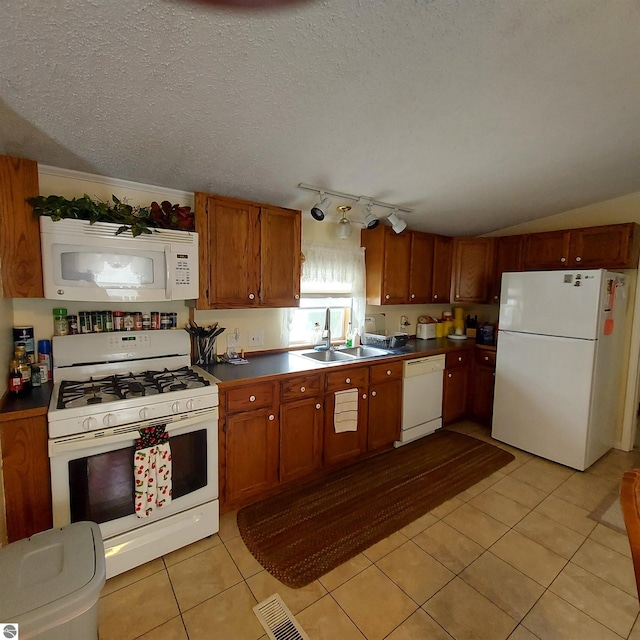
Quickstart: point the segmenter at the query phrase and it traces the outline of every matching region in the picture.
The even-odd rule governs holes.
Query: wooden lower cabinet
[[[373,450],[392,445],[400,436],[402,411],[402,361],[392,363],[375,365],[370,366],[368,419],[367,436],[367,450]]]
[[[459,351],[451,352],[446,355],[443,389],[443,423],[448,424],[464,416],[467,411],[467,405],[470,363],[471,359],[471,351]]]
[[[338,371],[326,374],[326,390],[324,402],[324,439],[323,462],[325,467],[344,462],[356,458],[367,450],[368,376],[368,366]],[[336,433],[334,417],[336,393],[345,390],[356,390],[358,399],[358,409],[357,430]]]
[[[46,414],[31,417],[3,420],[0,424],[0,443],[2,454],[2,470],[5,499],[7,534],[8,542],[16,541],[52,527],[52,517],[50,471],[48,453],[48,438]]]
[[[322,467],[322,438],[324,410],[321,386],[322,376],[318,374],[287,378],[281,385],[282,395],[282,403],[280,407],[280,452],[279,475],[280,482],[284,483],[310,474]]]
[[[221,392],[221,405],[223,409],[224,453],[224,502],[230,504],[239,504],[247,502],[249,498],[260,495],[278,484],[279,450],[278,387],[275,382],[269,382],[236,388]]]
[[[470,407],[470,413],[472,418],[481,423],[488,426],[491,425],[492,418],[495,376],[495,369],[496,355],[495,351],[481,349],[476,347],[474,351],[474,358]]]

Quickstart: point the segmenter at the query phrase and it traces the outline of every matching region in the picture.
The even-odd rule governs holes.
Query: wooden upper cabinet
[[[368,304],[377,305],[401,304],[408,302],[409,292],[409,268],[411,252],[411,233],[397,234],[389,227],[385,225],[380,225],[373,229],[363,229],[361,233],[361,244],[365,249],[366,275],[366,296]]]
[[[301,258],[301,234],[300,211],[196,192],[195,197],[196,230],[199,234],[200,294],[196,304],[196,309],[221,308],[291,307],[299,305]]]
[[[623,268],[637,268],[640,248],[640,240],[636,223],[625,223],[614,225],[608,225],[542,233],[527,234],[525,242],[524,270],[592,268],[618,269]]]
[[[637,268],[640,245],[640,234],[637,229],[638,225],[634,223],[592,227],[573,230],[570,233],[570,264],[576,268],[605,268],[609,269],[622,268]]]
[[[25,199],[39,195],[38,170],[36,161],[0,155],[0,243],[0,267],[2,294],[5,298],[40,298],[44,297],[43,286],[39,220]]]
[[[434,235],[433,262],[433,273],[431,302],[438,303],[449,302],[451,289],[452,258],[453,252],[453,239],[450,237]]]
[[[411,235],[409,289],[409,302],[413,304],[425,304],[431,302],[433,280],[434,252],[434,238],[433,234],[425,233],[412,230]]]
[[[491,286],[490,302],[496,303],[500,303],[500,295],[502,274],[505,272],[517,272],[522,271],[523,266],[523,236],[518,235],[514,236],[507,236],[494,238],[494,249],[493,274]]]
[[[524,266],[524,270],[539,270],[560,269],[568,267],[569,247],[569,232],[568,230],[537,233],[525,235]]]
[[[452,302],[458,303],[462,302],[479,303],[487,302],[489,297],[489,287],[492,276],[493,238],[471,237],[455,238],[453,242],[452,287]]]

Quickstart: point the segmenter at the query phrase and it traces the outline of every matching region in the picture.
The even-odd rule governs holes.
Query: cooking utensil
[[[617,281],[613,280],[611,286],[610,299],[609,304],[609,308],[607,316],[605,320],[604,325],[603,331],[604,335],[612,335],[614,328],[614,323],[613,314],[615,299],[616,286],[616,282]]]

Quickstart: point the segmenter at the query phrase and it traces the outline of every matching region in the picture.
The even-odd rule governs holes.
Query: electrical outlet
[[[238,327],[231,332],[227,334],[227,348],[235,348],[240,346],[240,333]]]
[[[249,344],[252,346],[262,346],[264,342],[264,330],[252,330],[249,334]]]

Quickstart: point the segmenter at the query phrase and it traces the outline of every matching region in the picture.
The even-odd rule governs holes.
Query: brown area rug
[[[239,531],[247,547],[266,570],[287,586],[297,588],[304,586],[420,517],[432,509],[514,460],[511,454],[490,444],[456,432],[441,430],[431,435],[399,448],[336,471],[330,475],[290,488],[275,496],[241,509],[237,515]]]

